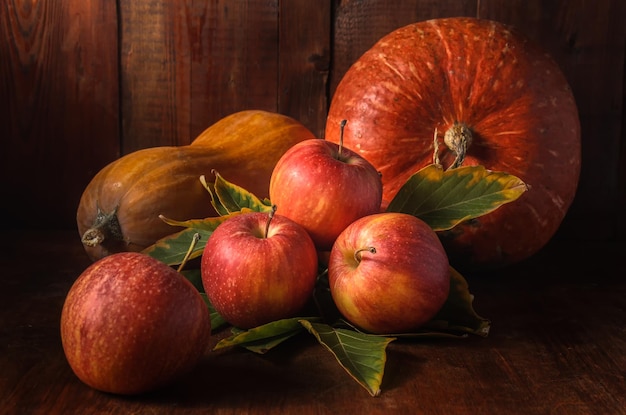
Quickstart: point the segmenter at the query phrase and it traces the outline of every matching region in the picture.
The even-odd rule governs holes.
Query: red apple
[[[201,263],[202,282],[206,293],[215,310],[228,322],[237,328],[248,329],[277,320],[292,317],[301,311],[312,295],[317,276],[318,262],[315,245],[305,230],[295,222],[281,215],[255,212],[241,214],[228,219],[217,227],[207,242],[203,252]]]
[[[335,143],[320,139],[308,139],[293,146],[280,158],[271,175],[269,195],[272,203],[278,206],[282,215],[286,216],[303,226],[308,231],[317,247],[322,251],[330,249],[337,236],[351,223],[357,219],[370,214],[380,212],[382,197],[382,180],[375,168],[365,159],[354,151]]]
[[[146,392],[169,383],[192,368],[203,355],[208,346],[211,332],[209,311],[198,290],[182,275],[160,261],[143,254],[132,252],[112,254],[92,264],[82,273],[69,290],[63,306],[60,325],[62,343],[65,355],[71,368],[80,380],[95,389],[116,394],[131,395]]]
[[[366,331],[379,334],[405,333],[416,329],[431,319],[441,308],[447,299],[450,286],[450,275],[448,258],[435,232],[423,221],[411,215],[400,213],[379,213],[359,219],[345,229],[338,237],[331,251],[328,267],[329,284],[332,297],[339,311],[349,322]]]

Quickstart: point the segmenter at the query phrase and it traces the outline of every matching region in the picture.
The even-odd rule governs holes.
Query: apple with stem
[[[197,289],[180,273],[163,263],[147,255],[133,252],[125,252],[111,255],[97,261],[84,270],[71,287],[64,301],[60,323],[62,346],[69,365],[80,380],[94,389],[115,394],[132,395],[143,393],[164,386],[189,370],[199,361],[208,347],[211,331],[211,325],[208,307]]]
[[[423,221],[412,215],[401,213],[379,213],[361,218],[350,225],[339,235],[331,251],[328,267],[328,276],[331,295],[338,309],[346,320],[363,330],[377,334],[393,334],[406,333],[418,328],[435,316],[447,299],[450,287],[450,274],[448,258],[435,232]]]
[[[208,298],[215,309],[229,324],[242,329],[248,329],[281,319],[293,317],[302,310],[312,296],[317,277],[318,261],[316,248],[308,233],[300,225],[284,216],[275,213],[276,207],[269,213],[253,212],[243,213],[229,218],[216,228],[205,245],[201,262],[202,283]]]
[[[320,251],[328,251],[341,231],[358,218],[381,211],[382,181],[380,175],[370,162],[356,152],[343,146],[341,137],[339,144],[321,139],[308,139],[294,145],[280,158],[271,175],[269,195],[272,202],[281,208],[281,214],[293,220],[305,228]],[[341,134],[343,134],[344,120],[341,125]]]

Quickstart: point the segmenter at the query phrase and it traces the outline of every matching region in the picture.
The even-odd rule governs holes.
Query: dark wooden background
[[[0,228],[66,229],[75,227],[75,214],[80,194],[93,175],[103,166],[123,154],[149,146],[189,143],[197,134],[222,117],[239,110],[259,108],[294,116],[322,138],[327,108],[337,83],[350,65],[381,36],[402,25],[432,18],[465,15],[493,19],[514,25],[541,44],[557,59],[573,89],[581,116],[583,149],[582,175],[577,196],[558,236],[588,240],[624,240],[626,205],[626,148],[625,103],[626,3],[622,0],[423,0],[401,1],[375,0],[182,0],[5,0],[0,3],[0,172],[1,181]]]

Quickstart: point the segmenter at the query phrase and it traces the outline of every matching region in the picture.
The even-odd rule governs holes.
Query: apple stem
[[[338,153],[338,159],[341,160],[343,144],[344,133],[344,129],[347,122],[347,120],[345,119],[340,122],[340,135]]]
[[[266,223],[265,231],[264,236],[266,238],[268,237],[269,227],[273,217],[274,217],[277,207],[276,205],[273,205],[268,215],[268,219]]]
[[[360,263],[362,259],[362,252],[367,251],[375,255],[376,251],[375,247],[369,246],[371,247],[367,247],[356,250],[354,254],[354,258],[358,264],[359,263]]]
[[[198,233],[194,233],[193,237],[187,252],[176,271],[180,273],[186,264],[197,243],[200,238],[200,234]]]
[[[444,142],[449,149],[455,154],[455,159],[453,163],[449,168],[452,169],[459,167],[463,162],[465,158],[467,150],[471,144],[473,139],[472,132],[468,126],[461,122],[455,121],[453,125],[444,133]]]

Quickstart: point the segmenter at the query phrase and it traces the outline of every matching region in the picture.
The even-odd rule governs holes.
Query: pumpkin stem
[[[463,123],[455,121],[453,125],[444,133],[444,142],[446,145],[456,156],[454,161],[450,168],[451,169],[459,167],[463,162],[465,158],[467,150],[471,144],[473,138],[472,133],[469,127]]]
[[[86,246],[93,247],[102,244],[107,239],[112,239],[115,241],[123,241],[123,236],[117,216],[117,206],[111,213],[105,213],[98,206],[97,210],[97,214],[92,227],[85,231],[81,238],[82,243]]]
[[[433,156],[433,164],[438,165],[440,165],[439,152],[439,151],[438,131],[436,127],[434,131],[433,143],[434,147]]]
[[[354,258],[357,263],[360,263],[362,258],[362,252],[367,251],[375,255],[376,251],[375,247],[369,246],[371,247],[367,247],[356,250],[354,254]]]

